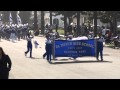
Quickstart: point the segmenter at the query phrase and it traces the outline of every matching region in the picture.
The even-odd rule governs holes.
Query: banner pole
[[[95,56],[97,59],[97,39],[95,39]]]

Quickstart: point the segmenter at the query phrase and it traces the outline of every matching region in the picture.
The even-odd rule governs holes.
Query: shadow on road
[[[65,61],[70,59],[54,59],[54,61],[58,60],[61,61]],[[53,59],[52,58],[52,60],[53,60]]]
[[[106,47],[114,49],[120,49],[119,47],[110,46],[106,46]]]
[[[41,58],[31,57],[33,58],[27,57],[25,58],[35,59],[39,59]]]
[[[50,63],[52,64],[65,64],[78,63],[113,63],[110,61],[95,61],[89,60],[91,61],[71,61],[65,62],[66,61],[55,62]]]
[[[33,57],[30,59],[39,59],[41,58],[37,58]]]
[[[103,56],[111,56],[108,54],[103,54]]]

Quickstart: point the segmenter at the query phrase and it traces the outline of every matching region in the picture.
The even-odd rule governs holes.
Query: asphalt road
[[[104,62],[98,62],[95,57],[85,57],[79,58],[76,60],[69,60],[69,58],[56,58],[59,60],[53,60],[52,63],[54,64],[49,64],[46,60],[42,58],[42,56],[45,51],[45,38],[43,37],[35,37],[35,38],[39,43],[42,48],[35,49],[33,46],[33,59],[29,58],[29,53],[26,58],[24,54],[24,53],[27,49],[26,45],[28,41],[24,40],[18,41],[15,43],[10,42],[8,41],[2,40],[2,42],[0,42],[0,46],[4,48],[5,53],[9,55],[12,61],[12,67],[10,73],[10,79],[120,79],[120,49],[114,49],[106,47],[104,47]]]

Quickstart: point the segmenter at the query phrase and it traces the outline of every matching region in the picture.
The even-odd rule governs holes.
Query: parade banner
[[[55,40],[54,45],[54,56],[57,57],[75,57],[90,56],[96,56],[96,40],[92,39],[93,40]]]

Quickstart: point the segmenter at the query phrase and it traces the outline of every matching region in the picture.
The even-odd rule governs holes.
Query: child
[[[34,44],[36,49],[38,48],[42,48],[38,45],[40,44],[35,40],[34,39]]]

